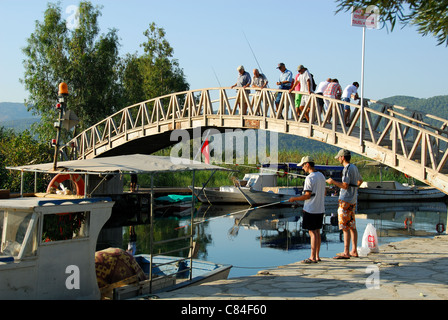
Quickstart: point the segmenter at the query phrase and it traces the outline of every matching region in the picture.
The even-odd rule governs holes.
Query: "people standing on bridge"
[[[257,89],[263,89],[267,87],[268,83],[268,81],[266,77],[263,73],[260,73],[258,69],[254,69],[253,71],[252,86],[253,87]]]
[[[237,70],[239,74],[237,80],[237,82],[230,88],[239,87],[245,89],[250,86],[251,82],[251,78],[249,73],[245,71],[244,66],[240,65],[237,69]],[[247,108],[247,104],[246,99],[243,98],[242,107],[241,105],[242,110],[241,111],[243,115],[246,114]],[[247,95],[247,99],[250,92],[250,90],[245,90],[245,91]],[[241,101],[237,101],[236,104],[238,105]]]
[[[330,82],[331,82],[331,78],[327,78],[326,80],[320,82],[317,87],[315,93],[322,96]],[[322,114],[322,113],[324,109],[324,102],[323,98],[318,97],[317,100],[319,111],[319,115]]]
[[[326,187],[324,175],[320,172],[316,171],[314,165],[314,161],[311,157],[307,156],[302,158],[300,163],[298,165],[308,174],[304,183],[303,194],[298,197],[291,197],[288,202],[304,201],[303,210],[303,222],[302,227],[309,232],[311,243],[311,251],[310,258],[302,261],[302,263],[316,263],[321,260],[320,255],[321,239],[320,230],[322,227],[325,210],[325,189]]]
[[[252,86],[254,88],[256,88],[255,94],[255,98],[254,107],[258,105],[258,101],[261,97],[261,93],[260,89],[263,89],[267,87],[268,83],[268,81],[266,77],[263,73],[260,73],[258,69],[254,69],[253,71]],[[255,114],[259,116],[259,114],[258,110],[254,110]]]
[[[324,92],[324,97],[332,98],[333,99],[340,99],[342,94],[342,89],[339,83],[338,79],[332,79],[331,81]],[[325,100],[324,104],[325,112],[327,112],[330,104],[330,100]]]
[[[356,100],[360,99],[359,98],[357,91],[359,87],[359,83],[357,82],[353,82],[353,84],[347,86],[343,91],[341,99],[343,101],[348,102],[352,101],[350,99]],[[350,115],[351,111],[349,105],[344,105],[344,121],[347,127],[348,126],[350,125]]]
[[[300,74],[298,80],[300,83],[300,90],[303,92],[308,93],[308,95],[303,95],[302,94],[299,110],[300,108],[300,112],[302,112],[306,105],[308,101],[310,96],[309,94],[310,94],[314,92],[313,87],[313,83],[312,76],[308,70],[308,69],[303,66],[304,65],[299,65],[298,70]],[[309,123],[309,108],[305,113],[305,118]]]
[[[338,182],[331,178],[327,179],[326,182],[331,185],[334,185],[340,188],[340,192],[338,202],[338,219],[339,229],[342,230],[344,238],[344,252],[336,255],[334,259],[347,259],[358,256],[357,247],[358,235],[356,227],[355,213],[356,209],[358,188],[361,184],[363,180],[356,166],[350,163],[351,159],[351,154],[349,150],[341,149],[335,158],[344,166],[342,173],[342,181]],[[352,245],[352,250],[350,250],[350,242]]]
[[[289,90],[291,87],[293,83],[293,75],[291,71],[287,69],[286,68],[284,63],[279,63],[277,69],[281,70],[281,74],[277,83],[277,86],[278,84],[280,90]],[[278,108],[282,94],[277,92],[277,96],[275,102],[276,106],[276,110],[278,110]]]
[[[300,77],[300,73],[298,69],[297,71],[297,75],[296,75],[294,83],[289,91],[290,94],[292,91],[296,91],[295,96],[295,104],[296,112],[299,117],[300,113],[300,105],[302,94],[298,92],[300,92],[300,83],[298,79]]]

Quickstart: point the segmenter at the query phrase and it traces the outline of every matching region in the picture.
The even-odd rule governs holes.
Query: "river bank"
[[[443,234],[430,238],[412,238],[380,246],[380,253],[371,253],[367,257],[353,258],[346,260],[336,260],[331,257],[322,258],[322,262],[315,264],[303,264],[299,262],[261,271],[257,275],[217,281],[176,291],[157,294],[155,298],[166,300],[448,300],[448,279],[446,275],[448,268],[448,235]]]

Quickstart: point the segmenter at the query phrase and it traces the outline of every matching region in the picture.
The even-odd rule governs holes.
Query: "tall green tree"
[[[163,28],[159,28],[155,23],[151,23],[148,29],[143,33],[147,39],[141,46],[145,51],[140,57],[137,53],[129,54],[124,58],[122,66],[122,73],[123,87],[125,91],[126,104],[132,104],[167,94],[189,90],[189,85],[186,80],[183,70],[180,68],[178,60],[173,58],[173,49],[165,37],[166,34]]]
[[[390,25],[392,31],[398,22],[404,25],[410,24],[416,26],[419,33],[423,35],[433,35],[437,40],[439,45],[444,43],[448,47],[448,0],[400,0],[396,1],[384,0],[336,0],[338,7],[337,12],[344,11],[349,11],[352,7],[359,8],[366,8],[371,5],[377,6],[380,11],[380,21],[386,26]]]
[[[101,14],[99,7],[95,7],[89,2],[79,2],[79,15],[74,26],[70,27],[67,22],[62,16],[60,6],[55,4],[49,4],[45,12],[43,21],[36,21],[35,30],[27,40],[27,45],[23,50],[26,57],[24,61],[25,73],[22,81],[29,92],[29,97],[25,102],[29,110],[40,116],[42,120],[35,129],[41,139],[47,140],[55,136],[53,124],[58,115],[54,107],[57,102],[59,82],[67,82],[69,89],[68,108],[77,114],[80,120],[79,126],[84,129],[90,126],[119,109],[122,94],[117,71],[119,63],[118,49],[119,45],[117,32],[114,28],[106,34],[100,34],[98,19]]]
[[[31,133],[27,130],[17,133],[10,129],[5,129],[1,126],[0,131],[0,189],[8,189],[14,192],[20,192],[21,178],[20,172],[16,171],[9,172],[5,167],[10,166],[20,166],[35,163],[44,163],[51,162],[53,158],[53,150],[49,147],[48,143],[40,143],[34,139]],[[34,174],[30,173],[24,173],[24,192],[33,192],[34,188]],[[37,182],[38,191],[42,191],[44,187],[50,181],[45,181],[46,177],[39,175]]]

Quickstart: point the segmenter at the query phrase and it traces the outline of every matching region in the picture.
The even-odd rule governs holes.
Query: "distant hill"
[[[32,123],[39,121],[39,117],[34,116],[31,112],[28,111],[26,106],[22,103],[0,102],[0,127],[11,128],[19,132],[29,128]]]
[[[394,96],[379,100],[379,101],[408,108],[413,110],[420,111],[446,119],[448,119],[448,95],[441,96],[437,96],[425,99],[418,98],[407,96]],[[311,153],[318,152],[332,153],[337,152],[338,148],[316,141],[291,135],[279,134],[279,150],[303,150],[307,152],[311,151]],[[428,122],[432,122],[429,119]]]
[[[448,120],[448,95],[442,95],[429,98],[418,98],[406,96],[394,96],[387,98],[379,100],[386,103],[402,106],[418,111],[422,111],[426,113],[440,117]]]
[[[22,103],[0,102],[0,122],[22,119],[31,118],[35,118],[32,114],[32,113],[28,111],[26,106]]]

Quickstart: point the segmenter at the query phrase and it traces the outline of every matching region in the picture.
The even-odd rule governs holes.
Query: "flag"
[[[208,137],[204,142],[201,148],[201,152],[205,157],[205,162],[206,164],[210,164],[210,157],[209,146],[209,142]]]

